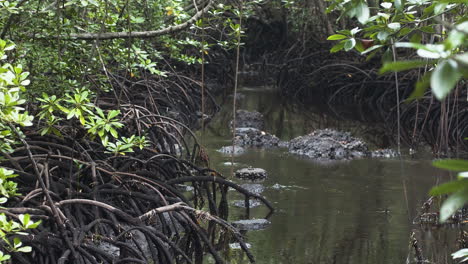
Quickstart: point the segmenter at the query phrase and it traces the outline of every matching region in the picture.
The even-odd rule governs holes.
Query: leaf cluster
[[[447,0],[421,1],[417,0],[405,1],[396,0],[381,3],[373,16],[369,16],[369,8],[365,1],[343,1],[339,0],[332,3],[328,10],[338,9],[350,17],[357,17],[363,28],[355,28],[351,30],[342,30],[330,36],[328,40],[340,40],[330,51],[335,52],[342,50],[349,51],[353,49],[370,58],[383,51],[383,66],[379,73],[395,72],[418,68],[428,69],[426,73],[417,84],[413,93],[409,98],[413,99],[422,96],[429,86],[437,99],[442,100],[450,93],[461,79],[468,77],[468,58],[465,51],[468,46],[468,17],[466,13],[466,2],[455,0]],[[394,53],[403,48],[415,49],[418,59],[399,60],[393,61]],[[422,39],[433,40],[428,42]],[[445,20],[441,19],[445,14]]]

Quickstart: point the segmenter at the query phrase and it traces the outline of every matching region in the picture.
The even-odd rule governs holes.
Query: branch
[[[214,1],[210,0],[204,8],[195,13],[193,17],[181,24],[154,31],[147,31],[125,32],[117,32],[95,33],[80,33],[70,34],[67,36],[60,37],[63,39],[70,39],[93,40],[107,40],[112,39],[135,38],[149,38],[180,31],[188,27],[192,24],[196,22],[201,16],[211,8]]]

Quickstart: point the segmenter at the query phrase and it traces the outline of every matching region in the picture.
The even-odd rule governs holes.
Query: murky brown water
[[[414,263],[414,251],[410,245],[410,233],[415,232],[428,263],[453,263],[450,258],[450,253],[455,251],[457,228],[425,231],[413,223],[423,202],[428,198],[427,191],[435,184],[449,179],[447,173],[432,169],[430,158],[378,159],[365,159],[324,164],[288,154],[284,149],[249,149],[248,152],[235,158],[235,162],[240,163],[235,168],[250,166],[264,168],[269,174],[269,178],[262,184],[267,188],[262,194],[275,205],[276,211],[269,219],[272,223],[267,229],[247,232],[247,242],[251,244],[258,263],[265,264],[294,263],[300,264],[311,263],[365,264],[386,263]],[[288,139],[308,133],[314,129],[328,127],[352,131],[355,136],[362,136],[376,144],[385,144],[380,128],[374,125],[366,125],[354,121],[338,120],[325,114],[301,113],[293,106],[282,104],[281,97],[272,90],[258,87],[248,88],[239,89],[246,97],[238,102],[238,109],[257,110],[265,115],[267,130],[283,139]],[[222,111],[210,125],[203,136],[203,143],[210,150],[211,166],[229,176],[232,169],[222,163],[229,162],[231,158],[214,151],[222,146],[231,144],[228,127],[228,123],[231,117],[231,104],[227,101]],[[264,206],[250,209],[250,218],[263,218],[269,212]],[[230,263],[248,263],[247,258],[233,249],[230,253]],[[245,209],[234,209],[231,220],[245,219]],[[232,193],[229,198],[233,200],[241,198]]]

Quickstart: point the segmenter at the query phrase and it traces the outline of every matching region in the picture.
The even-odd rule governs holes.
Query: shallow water
[[[264,230],[250,231],[245,235],[258,264],[295,263],[336,263],[341,264],[414,263],[414,251],[410,244],[410,235],[414,231],[428,263],[453,263],[450,259],[450,253],[455,251],[457,228],[432,230],[428,231],[413,223],[413,219],[417,216],[431,186],[450,178],[447,173],[432,168],[430,158],[378,159],[364,159],[340,162],[318,163],[309,159],[287,154],[285,149],[249,149],[246,153],[236,157],[234,169],[250,166],[266,169],[270,177],[262,183],[266,188],[262,194],[274,205],[276,212],[267,219],[273,223]],[[285,140],[308,133],[315,129],[328,127],[346,130],[371,142],[373,146],[388,144],[381,129],[374,124],[368,125],[353,121],[339,119],[315,109],[305,113],[296,107],[286,104],[274,89],[264,89],[260,87],[245,87],[239,91],[247,96],[238,102],[238,109],[257,110],[265,115],[266,130]],[[231,157],[215,151],[221,147],[231,143],[228,126],[232,115],[230,98],[223,106],[222,110],[201,137],[209,153],[211,166],[229,177],[232,168],[224,163],[231,161]],[[230,263],[248,263],[248,259],[236,249],[224,253],[229,255]],[[264,218],[269,211],[265,206],[250,209],[250,218]],[[246,218],[246,210],[238,208],[230,216],[232,221]],[[242,198],[233,192],[229,197],[231,201]],[[241,184],[247,182],[233,179]]]

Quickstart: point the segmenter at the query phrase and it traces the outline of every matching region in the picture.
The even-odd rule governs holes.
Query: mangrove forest
[[[443,264],[468,262],[468,119],[468,0],[0,0],[0,264],[209,264],[213,263],[305,264]]]

